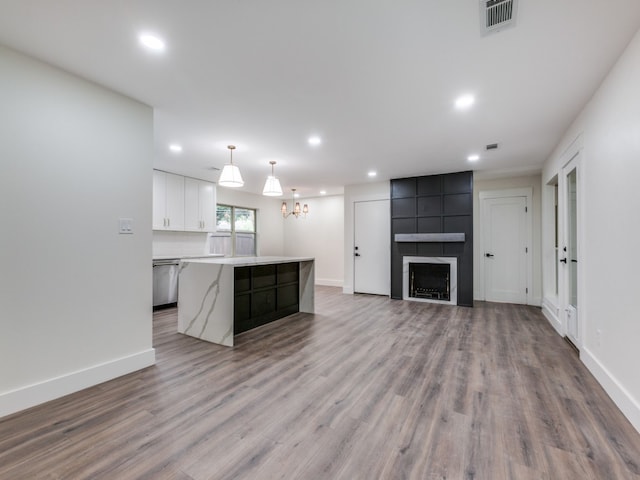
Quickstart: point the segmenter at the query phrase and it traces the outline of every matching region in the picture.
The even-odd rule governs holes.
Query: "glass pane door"
[[[577,255],[577,172],[575,168],[567,175],[568,211],[568,222],[567,229],[568,236],[567,241],[568,245],[567,258],[567,265],[569,269],[569,287],[568,291],[569,295],[568,300],[570,306],[577,310],[578,304],[577,281],[578,256]]]
[[[574,157],[563,169],[561,210],[563,211],[563,239],[560,263],[563,277],[561,298],[565,315],[566,336],[579,349],[581,345],[578,300],[578,190],[578,158]]]

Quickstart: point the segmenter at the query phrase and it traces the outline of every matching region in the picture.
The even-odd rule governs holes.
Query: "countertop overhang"
[[[241,257],[195,258],[191,259],[187,258],[182,258],[182,263],[217,264],[215,265],[245,266],[263,265],[284,263],[299,262],[305,262],[314,261],[314,257],[296,257],[274,256],[262,256],[258,257]]]
[[[225,256],[222,254],[203,254],[201,255],[154,255],[151,259],[155,261],[158,260],[181,260],[185,259],[208,258],[220,258]]]

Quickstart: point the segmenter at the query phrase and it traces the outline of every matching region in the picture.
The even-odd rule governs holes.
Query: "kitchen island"
[[[234,335],[297,312],[314,313],[314,257],[286,257],[266,256],[262,257],[251,257],[183,259],[180,265],[178,303],[178,332],[221,345],[234,346]]]

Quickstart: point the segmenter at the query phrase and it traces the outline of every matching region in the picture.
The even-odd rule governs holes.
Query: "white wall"
[[[283,234],[282,217],[280,213],[281,199],[276,199],[228,188],[216,186],[217,203],[257,209],[257,217],[258,255],[283,255]],[[174,255],[179,256],[208,254],[207,233],[191,232],[153,231],[153,256],[160,256]]]
[[[277,256],[284,255],[283,246],[283,221],[280,209],[283,198],[273,198],[241,191],[234,189],[217,186],[217,203],[257,209],[257,217],[258,255],[267,256]]]
[[[258,255],[315,256],[315,268],[316,284],[341,286],[343,282],[342,246],[343,242],[343,196],[319,197],[300,199],[301,203],[309,203],[310,213],[305,217],[283,219],[280,208],[283,201],[292,202],[286,197],[272,198],[222,187],[217,187],[217,203],[254,208],[258,210]]]
[[[183,232],[165,231],[153,230],[153,256],[174,256],[178,257],[196,255],[205,255],[209,254],[207,241],[208,233],[196,232]]]
[[[333,196],[308,198],[300,199],[301,204],[308,203],[310,212],[306,217],[295,218],[291,216],[283,220],[284,230],[284,251],[287,256],[310,256],[315,257],[315,277],[316,284],[333,286],[342,286],[344,281],[343,259],[344,233],[344,199],[343,195]]]
[[[151,256],[151,208],[153,129],[152,109],[139,103],[0,46],[0,143],[2,150],[0,164],[0,263],[1,267],[0,284],[0,417],[155,363],[152,345]],[[134,235],[118,235],[119,217],[133,218]]]
[[[506,190],[516,188],[530,187],[533,191],[532,204],[529,209],[533,217],[533,243],[531,247],[533,266],[533,285],[529,287],[532,293],[530,303],[534,305],[540,305],[542,296],[541,251],[541,175],[533,175],[507,178],[485,179],[474,177],[474,195],[473,204],[474,226],[474,299],[483,300],[482,296],[484,280],[481,274],[480,262],[483,262],[482,240],[480,236],[480,226],[481,218],[479,192],[486,191]]]
[[[354,203],[360,201],[390,199],[390,183],[387,181],[346,186],[344,193],[344,248],[343,252],[344,272],[344,279],[343,292],[351,295],[354,291],[354,259],[353,255],[354,239]]]
[[[637,369],[640,364],[640,325],[637,300],[640,289],[640,249],[637,242],[640,237],[640,191],[637,186],[640,172],[640,32],[635,37],[594,96],[567,132],[544,166],[542,180],[545,185],[563,166],[563,153],[579,135],[582,146],[579,187],[579,230],[582,234],[579,238],[579,317],[583,327],[582,335],[581,358],[635,426],[640,432],[640,376]],[[544,228],[545,244],[549,243],[552,229]],[[544,226],[551,224],[546,217],[543,221]],[[551,269],[545,260],[544,269]]]
[[[218,186],[217,191],[217,203],[257,209],[258,255],[267,256],[315,256],[315,267],[316,283],[321,285],[342,286],[344,277],[343,266],[343,243],[344,217],[343,196],[316,197],[299,200],[310,205],[310,213],[305,217],[283,219],[281,212],[282,201],[286,200],[290,205],[291,201],[285,197],[273,198]],[[207,235],[196,232],[170,232],[154,231],[153,236],[153,255],[199,255],[205,253]]]

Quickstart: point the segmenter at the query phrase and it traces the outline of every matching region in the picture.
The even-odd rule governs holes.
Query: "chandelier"
[[[306,215],[309,211],[308,205],[304,204],[302,208],[300,206],[300,202],[295,200],[295,194],[296,190],[295,187],[292,191],[292,195],[293,199],[292,201],[293,209],[289,212],[286,201],[283,201],[281,208],[281,212],[283,216],[283,218],[287,218],[288,216],[292,215],[297,219],[301,214],[306,217]]]

